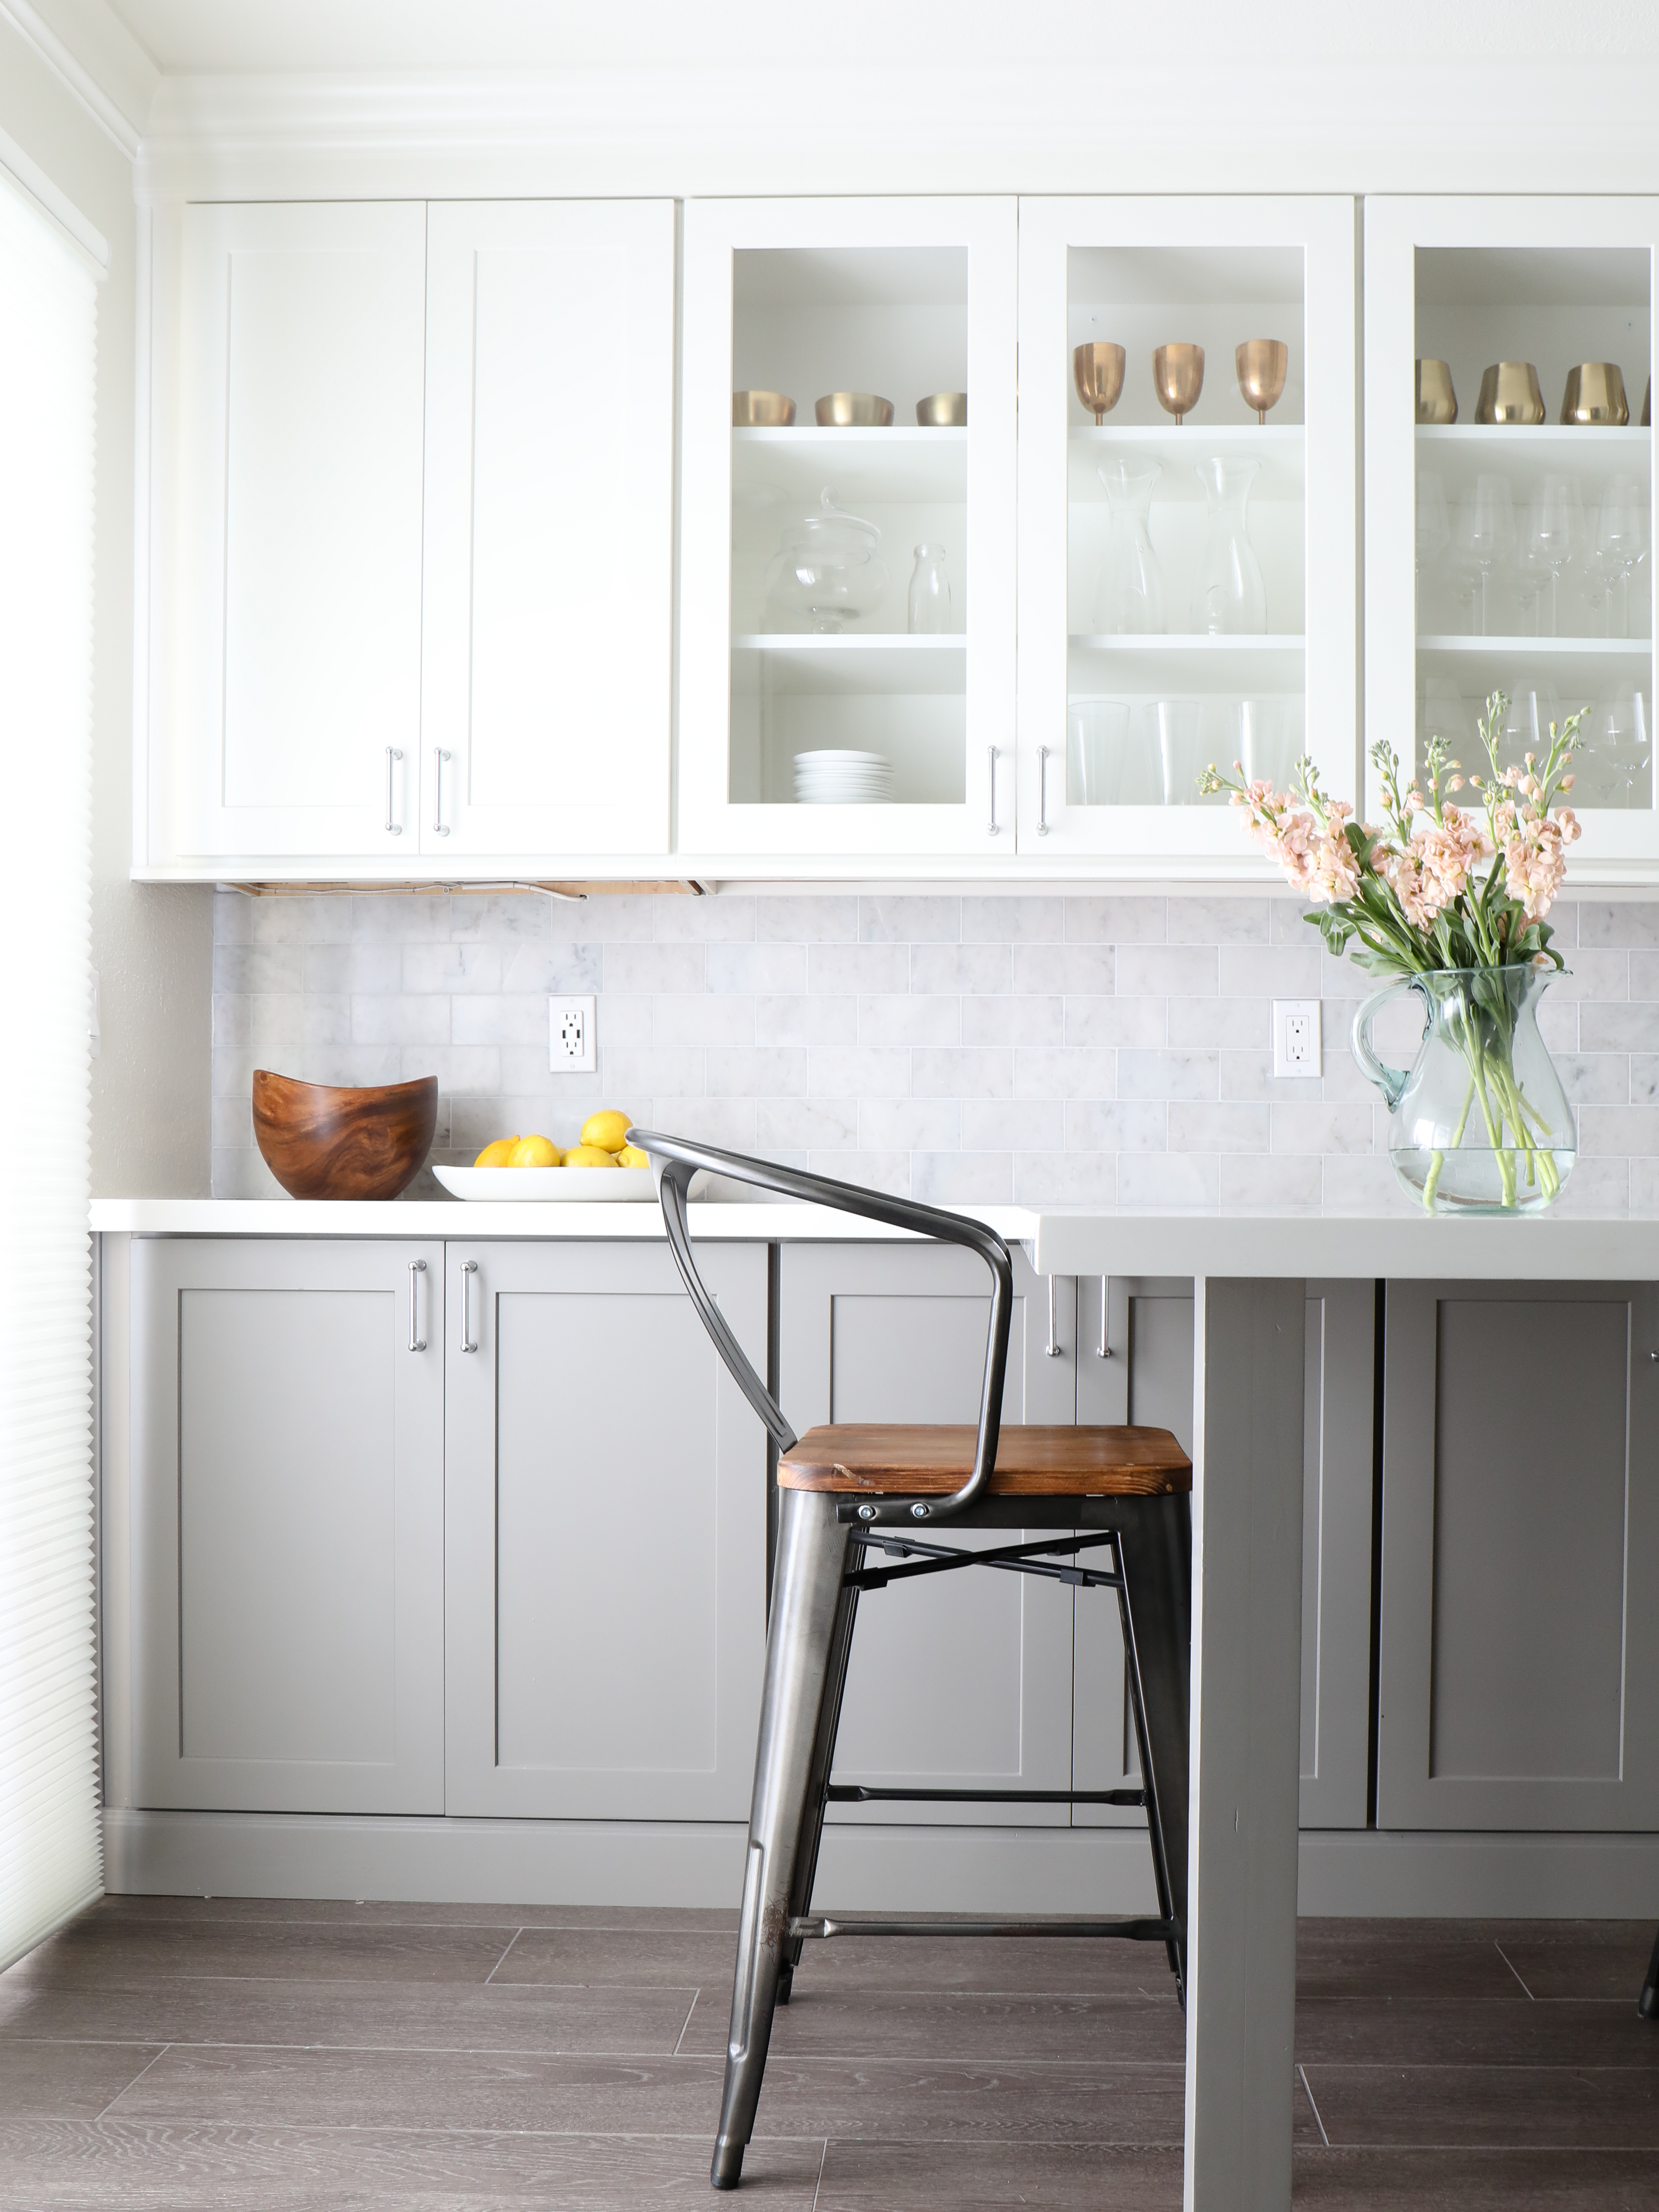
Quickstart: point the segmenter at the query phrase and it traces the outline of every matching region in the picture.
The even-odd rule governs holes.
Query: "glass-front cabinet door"
[[[1413,760],[1437,733],[1466,769],[1485,765],[1475,728],[1486,699],[1500,690],[1508,699],[1498,738],[1503,767],[1547,748],[1549,723],[1584,709],[1584,745],[1571,799],[1584,830],[1572,858],[1575,876],[1630,880],[1659,872],[1652,758],[1654,595],[1650,404],[1654,243],[1659,237],[1659,200],[1626,198],[1382,198],[1366,201],[1365,283],[1367,730]]]
[[[1022,856],[1109,855],[1122,870],[1252,878],[1267,872],[1222,800],[1199,798],[1201,769],[1237,762],[1282,788],[1306,750],[1328,790],[1352,799],[1358,777],[1355,207],[1348,198],[1021,199],[1020,305],[1018,840]]]
[[[889,856],[1012,856],[1015,844],[1014,702],[1016,205],[1011,198],[688,202],[684,240],[678,849],[695,857],[807,854],[849,867]]]

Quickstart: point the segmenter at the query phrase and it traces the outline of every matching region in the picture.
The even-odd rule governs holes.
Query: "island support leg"
[[[1290,2212],[1299,1767],[1305,1284],[1299,1280],[1200,1279],[1195,1282],[1193,1663],[1184,2208],[1187,2212]]]

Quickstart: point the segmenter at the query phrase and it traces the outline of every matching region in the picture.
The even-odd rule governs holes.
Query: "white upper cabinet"
[[[428,234],[425,609],[419,822],[419,848],[434,864],[460,854],[524,860],[559,854],[666,853],[669,839],[674,383],[674,209],[669,201],[433,204]]]
[[[1012,198],[690,202],[684,214],[683,356],[678,848],[692,856],[805,856],[844,866],[928,854],[1009,859],[1015,843],[1013,767],[1017,216]],[[840,427],[817,422],[817,403],[840,393],[886,402],[890,419]],[[775,394],[787,403],[781,421],[739,422],[734,393]],[[919,420],[919,402],[965,392],[966,423]]]
[[[387,835],[388,762],[413,763],[419,742],[426,213],[421,204],[191,206],[183,210],[174,284],[157,285],[157,520],[149,747],[151,807],[139,860],[185,865],[217,856],[368,854],[416,841]]]
[[[1549,722],[1583,708],[1585,744],[1571,799],[1584,830],[1571,860],[1577,878],[1650,882],[1659,871],[1652,758],[1654,570],[1650,538],[1653,453],[1645,401],[1653,356],[1653,252],[1659,238],[1659,202],[1649,198],[1377,198],[1366,202],[1366,726],[1409,761],[1437,733],[1465,767],[1485,765],[1475,732],[1483,701],[1498,689],[1510,698],[1499,742],[1504,766],[1547,749]],[[1619,370],[1626,400],[1609,420],[1574,420],[1567,404],[1570,375],[1608,362]],[[1483,379],[1505,367],[1496,406],[1483,405]],[[1428,378],[1420,400],[1414,366],[1422,361]]]
[[[1020,295],[1018,840],[1022,856],[1100,856],[1115,873],[1265,874],[1223,800],[1200,801],[1196,781],[1206,763],[1238,761],[1282,787],[1305,750],[1330,791],[1352,799],[1358,778],[1355,205],[1350,198],[1021,199]],[[1239,349],[1255,340],[1273,343],[1265,416],[1247,398]],[[1097,406],[1084,404],[1077,354],[1103,348]],[[1169,347],[1163,398],[1154,357]]]

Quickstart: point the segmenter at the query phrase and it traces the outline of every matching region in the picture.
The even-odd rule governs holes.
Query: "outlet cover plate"
[[[573,994],[550,998],[550,1064],[552,1073],[597,1073],[597,1024],[596,998],[592,995]]]
[[[1275,1079],[1315,1079],[1322,1074],[1322,1004],[1319,1000],[1273,1001],[1273,1073]]]

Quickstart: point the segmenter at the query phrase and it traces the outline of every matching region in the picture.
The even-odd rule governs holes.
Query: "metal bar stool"
[[[654,1133],[630,1128],[628,1139],[656,1163],[666,1236],[690,1297],[721,1357],[779,1446],[780,1505],[763,1690],[721,2113],[710,2176],[715,2189],[737,2188],[756,2116],[775,2005],[787,2002],[805,1939],[947,1935],[1113,1936],[1162,1942],[1185,2003],[1191,1589],[1190,1462],[1169,1431],[1141,1427],[1000,1426],[1013,1287],[1008,1247],[988,1227],[944,1211]],[[1143,1788],[1100,1791],[951,1791],[842,1787],[831,1781],[833,1754],[860,1594],[909,1579],[977,1565],[1117,1591]],[[688,1185],[699,1169],[971,1249],[992,1274],[990,1323],[979,1426],[832,1425],[797,1438],[698,1276],[687,1229]],[[811,1915],[811,1902],[825,1812],[836,1801],[939,1801],[1083,1802],[1145,1807],[1158,1905],[1157,1917],[927,1919]],[[972,1551],[925,1540],[923,1532],[941,1521],[975,1528],[1053,1528],[1066,1532],[1048,1540]]]

